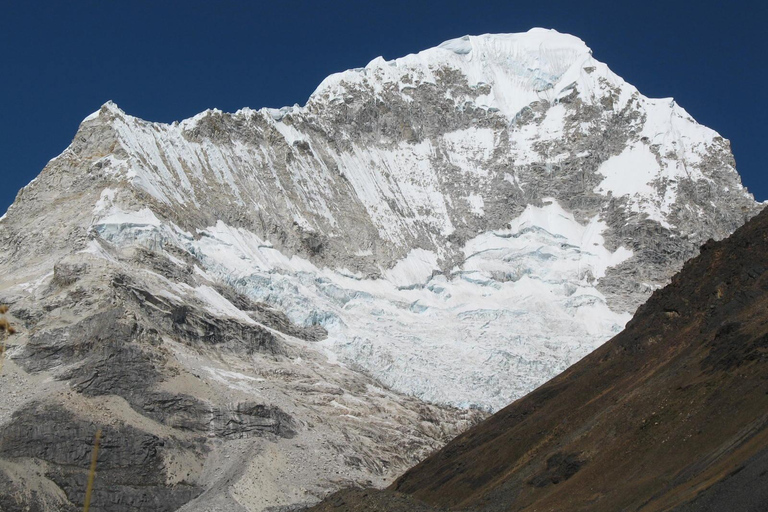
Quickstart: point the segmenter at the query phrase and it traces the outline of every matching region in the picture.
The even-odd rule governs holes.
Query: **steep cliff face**
[[[109,102],[84,120],[70,147],[49,163],[0,220],[0,295],[21,327],[6,367],[17,393],[3,398],[1,419],[23,430],[32,416],[67,418],[80,447],[77,455],[29,452],[19,436],[0,439],[0,452],[11,465],[26,457],[42,462],[17,478],[48,498],[78,503],[69,492],[84,476],[69,467],[87,460],[85,424],[99,424],[107,410],[111,425],[138,442],[152,434],[156,473],[114,481],[122,489],[186,486],[170,501],[254,509],[312,500],[342,483],[386,480],[484,415],[476,409],[497,409],[568,367],[621,329],[633,310],[709,238],[724,238],[760,207],[741,184],[726,140],[696,122],[671,99],[649,100],[595,59],[582,40],[536,28],[528,33],[466,37],[390,62],[378,58],[364,68],[329,76],[302,107],[205,113],[173,125],[140,121]],[[257,452],[280,462],[272,474],[239,456]],[[275,492],[262,499],[247,492],[254,482]],[[151,498],[123,498],[112,492],[128,510]],[[51,426],[39,430],[44,439],[54,434]]]

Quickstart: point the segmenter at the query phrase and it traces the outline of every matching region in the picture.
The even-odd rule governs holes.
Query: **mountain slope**
[[[321,325],[331,334],[319,344],[329,353],[399,391],[437,402],[495,410],[552,377],[619,331],[635,309],[709,238],[724,238],[758,210],[754,199],[741,185],[727,141],[696,122],[671,99],[648,99],[595,59],[581,39],[538,28],[527,33],[464,37],[394,61],[376,59],[363,68],[329,76],[302,107],[238,111],[235,115],[210,110],[174,125],[151,123],[129,116],[110,102],[84,121],[72,145],[23,191],[2,224],[8,240],[0,265],[36,279],[72,250],[100,252],[92,243],[139,244],[154,250],[172,246],[194,256],[212,278],[285,312],[299,326]],[[45,212],[49,204],[59,209],[62,219]]]
[[[638,311],[623,332],[559,376],[462,435],[399,478],[390,489],[407,495],[355,491],[339,494],[313,510],[368,510],[368,494],[393,511],[409,509],[398,504],[410,498],[453,510],[725,510],[758,511],[768,507],[768,249],[768,211],[763,211],[728,239],[703,245],[701,255],[687,263],[667,287],[656,292]]]
[[[696,122],[672,100],[647,99],[594,58],[581,39],[537,28],[528,33],[465,37],[395,61],[374,60],[367,67],[330,76],[302,107],[203,113],[176,124],[153,123],[132,117],[110,102],[84,120],[71,145],[22,190],[0,223],[0,302],[8,304],[16,328],[0,378],[10,392],[0,395],[0,489],[4,508],[79,509],[94,431],[104,429],[103,485],[93,507],[135,508],[257,510],[311,503],[345,485],[383,485],[478,420],[560,372],[620,330],[637,306],[710,237],[723,238],[760,208],[741,184],[726,140]]]

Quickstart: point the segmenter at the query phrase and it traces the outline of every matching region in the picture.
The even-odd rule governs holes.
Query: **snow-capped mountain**
[[[385,480],[476,419],[466,408],[497,409],[549,379],[620,331],[637,306],[709,238],[723,238],[760,209],[742,186],[726,139],[695,122],[673,99],[648,99],[595,59],[581,39],[536,28],[525,34],[469,36],[390,62],[377,57],[365,67],[336,74],[323,81],[304,106],[223,113],[214,109],[171,125],[135,119],[110,102],[84,120],[72,144],[24,189],[0,223],[0,297],[10,304],[25,328],[12,354],[27,387],[48,373],[76,388],[88,366],[78,354],[96,342],[78,335],[87,319],[108,309],[134,329],[117,337],[158,363],[140,393],[188,393],[184,378],[197,377],[193,395],[205,401],[209,417],[230,417],[215,407],[232,391],[273,405],[296,419],[278,433],[297,435],[291,454],[316,422],[327,424],[328,432],[313,433],[353,467],[352,482],[374,473]],[[397,404],[396,421],[382,429],[403,432],[421,449],[403,460],[393,456],[398,450],[369,443],[372,434],[349,419],[379,413],[386,424],[388,400]],[[191,410],[157,413],[162,407],[121,386],[98,394],[122,396],[138,414],[175,429]],[[199,487],[177,499],[225,499],[209,490],[221,475],[207,467],[182,482]],[[320,491],[277,492],[288,502],[311,501]],[[233,499],[248,509],[253,498],[238,493]],[[235,480],[251,482],[255,472],[239,472]],[[218,394],[200,391],[201,384],[219,386]],[[429,406],[400,394],[459,409]],[[213,422],[205,425],[211,436],[222,438]],[[378,397],[372,410],[365,402],[371,393]],[[73,397],[56,399],[75,409]],[[13,401],[5,414],[24,405]],[[294,478],[313,478],[286,470]],[[316,410],[316,395],[326,407]]]

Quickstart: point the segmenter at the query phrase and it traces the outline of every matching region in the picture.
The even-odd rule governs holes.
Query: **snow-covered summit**
[[[85,117],[82,122],[83,123],[91,122],[101,118],[101,116],[112,114],[113,115],[125,115],[125,112],[119,108],[117,104],[111,100],[108,100],[97,110]]]
[[[578,38],[551,30],[537,28],[525,33],[467,36],[447,41],[433,48],[389,61],[378,56],[365,67],[334,74],[325,79],[309,99],[325,96],[343,96],[346,87],[368,83],[377,89],[387,83],[399,83],[401,90],[420,83],[437,83],[436,74],[445,69],[455,69],[463,74],[469,86],[491,86],[491,92],[486,98],[488,106],[513,115],[533,100],[555,98],[559,85],[568,85],[578,77],[579,69],[591,60],[591,50]]]
[[[486,34],[475,36],[469,35],[445,41],[436,47],[449,50],[461,55],[467,55],[473,51],[483,53],[501,53],[505,55],[517,55],[523,52],[534,54],[544,51],[561,50],[571,50],[576,54],[591,53],[591,49],[579,38],[573,35],[560,33],[556,30],[536,27],[524,33]]]

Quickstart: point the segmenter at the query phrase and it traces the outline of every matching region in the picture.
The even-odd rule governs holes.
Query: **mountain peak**
[[[578,37],[568,34],[561,33],[553,29],[533,28],[526,32],[520,33],[500,33],[496,34],[488,33],[480,35],[466,35],[462,37],[448,40],[440,44],[435,48],[449,50],[459,55],[466,55],[474,51],[487,52],[490,48],[494,48],[510,55],[514,55],[518,50],[523,48],[531,52],[540,52],[556,48],[568,48],[580,53],[591,53],[591,49]]]
[[[111,100],[108,100],[96,111],[92,113],[82,120],[83,123],[95,120],[103,116],[111,118],[115,116],[125,116],[126,114],[123,110],[119,108],[117,104]]]
[[[393,61],[376,59],[365,68],[338,73],[324,81],[305,107],[240,111],[231,115],[212,109],[177,124],[150,123],[126,114],[110,101],[86,122],[71,151],[50,166],[50,194],[60,194],[59,176],[66,173],[83,180],[70,185],[73,198],[83,196],[81,187],[91,187],[80,228],[118,246],[140,242],[154,248],[172,244],[201,258],[206,271],[284,309],[297,325],[320,323],[332,333],[331,351],[367,369],[387,385],[431,401],[498,408],[574,361],[619,330],[635,308],[708,238],[723,238],[755,211],[754,199],[742,188],[727,143],[667,100],[650,100],[594,59],[581,39],[551,30],[537,29],[521,34],[466,36]],[[377,295],[340,309],[339,299],[320,284],[315,292],[262,294],[277,272],[292,276],[327,271],[341,280],[333,285],[356,297],[358,287],[392,286],[413,311],[399,312],[375,329],[361,328],[358,319],[389,309],[388,298]],[[447,328],[438,335],[444,346],[405,343],[419,327],[424,312]],[[452,357],[475,334],[456,336],[458,323],[475,325],[483,349],[462,358],[463,372],[456,373]],[[511,327],[502,319],[515,317],[519,325],[513,350],[506,345]],[[31,201],[41,195],[39,182],[25,196],[31,213],[41,209]],[[549,353],[537,351],[549,339],[559,340]],[[477,390],[477,374],[496,384]],[[474,310],[477,296],[484,302],[491,313]],[[550,247],[546,253],[528,251],[528,245]],[[520,296],[511,310],[504,297]],[[207,232],[201,243],[190,234]],[[496,318],[485,331],[486,315]]]
[[[600,68],[599,74],[612,83],[618,79],[604,65],[593,60],[588,46],[580,38],[548,29],[536,28],[524,33],[498,34],[486,34],[452,39],[420,52],[391,60],[378,57],[362,68],[356,68],[331,75],[324,80],[310,97],[310,102],[325,99],[341,98],[355,90],[370,89],[378,96],[393,83],[403,92],[421,83],[437,83],[445,80],[445,72],[458,71],[469,87],[490,87],[489,93],[483,96],[488,108],[499,110],[509,116],[514,116],[525,106],[539,99],[554,100],[562,90],[580,79],[584,68]]]

